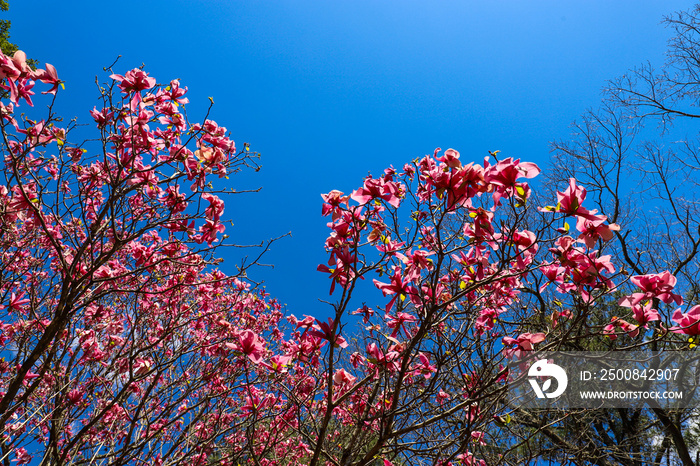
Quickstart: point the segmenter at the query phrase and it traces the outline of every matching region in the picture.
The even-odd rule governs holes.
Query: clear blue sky
[[[262,193],[229,198],[225,214],[236,223],[228,232],[236,243],[255,242],[291,231],[294,236],[279,242],[265,260],[276,268],[253,271],[254,279],[264,279],[269,292],[288,305],[291,313],[323,315],[329,311],[318,299],[328,299],[329,280],[315,269],[327,257],[322,248],[328,231],[322,218],[320,193],[336,189],[348,192],[360,185],[368,170],[376,173],[391,164],[399,166],[438,147],[459,149],[463,159],[481,161],[489,149],[545,165],[549,157],[548,141],[567,137],[570,123],[589,107],[597,107],[604,82],[647,60],[661,65],[669,32],[659,25],[663,15],[693,6],[691,0],[653,0],[369,1],[306,1],[124,0],[117,2],[85,1],[10,0],[11,39],[32,57],[55,65],[67,88],[59,96],[64,115],[90,123],[88,111],[96,104],[95,76],[106,79],[101,69],[123,55],[115,69],[121,73],[141,64],[161,83],[177,77],[190,89],[189,117],[202,118],[211,95],[216,103],[212,117],[229,129],[240,148],[244,141],[263,154],[263,171],[230,179],[235,188],[262,186]],[[224,266],[233,270],[233,257]]]

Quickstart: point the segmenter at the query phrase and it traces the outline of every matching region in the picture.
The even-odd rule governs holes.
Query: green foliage
[[[11,55],[17,50],[17,46],[9,41],[10,34],[10,30],[11,22],[5,19],[0,19],[0,48],[4,54]],[[0,0],[0,10],[4,12],[9,11],[9,3],[5,0]]]

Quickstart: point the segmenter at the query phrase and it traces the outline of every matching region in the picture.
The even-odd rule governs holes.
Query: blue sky
[[[253,243],[292,231],[292,237],[279,241],[263,262],[274,264],[275,269],[259,269],[251,273],[296,314],[325,315],[329,309],[317,299],[328,299],[329,280],[315,268],[327,258],[322,246],[328,231],[320,214],[322,193],[337,189],[350,193],[370,170],[376,174],[391,164],[399,166],[438,147],[459,149],[463,159],[481,161],[490,149],[544,166],[549,158],[549,141],[568,137],[570,123],[588,108],[597,106],[604,82],[645,61],[662,64],[669,31],[659,24],[664,14],[692,7],[692,1],[615,0],[423,1],[221,1],[168,0],[104,2],[79,0],[63,2],[10,0],[11,39],[32,57],[55,65],[67,88],[58,97],[63,114],[90,123],[88,110],[98,103],[94,77],[107,78],[101,70],[122,55],[114,70],[122,73],[145,62],[146,70],[161,83],[177,77],[189,88],[188,116],[194,120],[203,118],[210,95],[216,100],[212,118],[229,129],[240,148],[245,141],[263,155],[261,172],[230,179],[233,188],[264,187],[260,193],[229,198],[225,213],[236,225],[227,231],[236,243]],[[232,273],[234,256],[223,267]]]

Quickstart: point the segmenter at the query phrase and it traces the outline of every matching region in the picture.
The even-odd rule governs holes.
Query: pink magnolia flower
[[[9,81],[10,89],[10,101],[19,107],[18,101],[22,98],[26,101],[28,105],[33,106],[33,101],[32,103],[31,97],[35,93],[31,90],[34,86],[34,81],[22,78],[15,81],[11,80]]]
[[[12,58],[8,57],[4,54],[0,54],[0,79],[15,80],[20,77],[22,73],[20,69],[18,69]]]
[[[541,286],[539,290],[541,292],[551,283],[563,284],[565,278],[566,268],[560,266],[555,263],[540,265],[540,270],[546,277],[549,280]]]
[[[344,385],[353,385],[357,378],[348,373],[344,369],[340,369],[335,372],[333,379],[335,384],[343,386]]]
[[[127,72],[124,76],[117,74],[110,75],[111,78],[120,83],[119,87],[123,94],[127,94],[134,93],[130,101],[130,108],[133,112],[138,108],[140,103],[142,102],[141,91],[153,88],[156,84],[155,78],[148,77],[149,74],[139,69],[134,69]]]
[[[649,302],[642,306],[638,305],[633,306],[632,310],[635,320],[641,325],[646,325],[648,322],[661,320],[657,310],[652,308],[652,304],[653,303]]]
[[[16,449],[15,452],[16,459],[11,461],[16,463],[17,466],[28,464],[32,461],[33,457],[28,453],[26,449],[22,447],[23,448]]]
[[[316,320],[317,323],[313,325],[313,329],[309,333],[314,336],[327,340],[333,344],[336,347],[346,348],[348,346],[346,340],[339,335],[333,335],[333,331],[334,321],[332,318],[328,318],[328,322],[327,323]]]
[[[492,224],[494,217],[494,213],[486,210],[480,207],[470,212],[469,217],[473,219],[473,223],[465,223],[463,231],[465,235],[478,241],[481,241],[485,239],[491,239],[494,233],[494,229]]]
[[[354,266],[356,259],[355,255],[351,253],[347,246],[333,248],[328,264],[333,266],[333,261],[335,261],[335,268],[331,269],[326,264],[321,264],[317,266],[317,270],[325,273],[329,273],[332,280],[330,291],[332,295],[337,281],[344,289],[351,280],[355,278]],[[365,279],[361,275],[360,279]]]
[[[213,165],[225,161],[226,157],[224,153],[220,148],[207,146],[202,145],[199,149],[194,152],[195,157],[204,165]]]
[[[501,197],[513,195],[514,192],[518,194],[520,198],[527,198],[529,195],[529,187],[524,183],[516,182],[520,178],[533,178],[539,174],[541,170],[536,164],[527,162],[520,162],[520,159],[507,158],[490,167],[485,167],[484,180],[493,187],[493,198],[495,205],[500,205],[500,201]]]
[[[421,270],[432,270],[433,264],[429,257],[435,253],[424,250],[418,250],[414,252],[410,251],[405,255],[398,253],[395,255],[404,262],[407,266],[405,273],[407,278],[410,280],[417,280],[420,278]]]
[[[640,288],[642,289],[643,293],[635,293],[620,300],[619,305],[626,307],[631,307],[646,299],[657,298],[661,300],[666,304],[670,304],[675,301],[677,305],[683,305],[683,300],[681,296],[672,292],[675,286],[677,280],[669,271],[665,271],[659,274],[651,274],[631,277],[631,281]]]
[[[81,389],[74,389],[69,392],[67,396],[69,401],[73,404],[77,404],[82,400],[84,393],[85,392]]]
[[[585,200],[587,192],[586,189],[576,184],[576,180],[570,177],[569,186],[564,192],[557,192],[558,204],[556,211],[559,212],[574,216],[581,217],[594,221],[600,221],[600,216],[596,216],[597,210],[589,211],[582,206],[584,200]]]
[[[145,359],[141,358],[136,358],[133,366],[134,370],[134,375],[138,376],[142,376],[147,374],[151,368],[152,365],[150,360]]]
[[[478,460],[476,459],[471,452],[466,452],[465,454],[461,454],[456,457],[459,460],[466,466],[486,466],[486,463],[484,459]]]
[[[245,330],[237,334],[238,342],[232,343],[226,343],[227,347],[241,352],[247,356],[253,363],[258,364],[262,361],[262,357],[264,352],[264,342],[257,334],[250,330]]]
[[[388,313],[398,297],[402,295],[404,299],[408,295],[416,295],[417,291],[414,287],[409,285],[411,281],[409,277],[404,277],[402,271],[399,267],[395,267],[390,283],[384,283],[374,279],[373,282],[376,287],[381,290],[384,296],[390,295],[394,295],[386,307],[386,312]]]
[[[188,89],[187,87],[181,88],[179,80],[172,80],[169,85],[164,89],[160,89],[156,97],[158,101],[169,101],[176,104],[186,104],[190,102],[187,97],[181,97],[186,94]]]
[[[417,320],[415,316],[404,312],[397,312],[397,314],[393,316],[386,315],[387,321],[387,327],[394,329],[390,337],[395,337],[402,328],[407,335],[409,334],[404,325],[405,322],[414,322]]]
[[[680,309],[676,309],[671,319],[680,325],[669,328],[673,333],[681,333],[689,335],[700,335],[700,305],[696,305],[690,309],[687,313],[682,313]]]
[[[390,349],[385,353],[374,343],[370,343],[367,347],[367,352],[368,356],[367,359],[372,364],[385,367],[392,372],[398,370],[399,366],[397,360],[401,354],[398,352]]]
[[[614,237],[614,231],[620,231],[620,226],[616,224],[605,225],[604,223],[608,218],[604,216],[600,216],[599,220],[593,220],[583,217],[578,217],[577,222],[577,230],[581,232],[578,239],[584,242],[588,248],[593,248],[598,239],[608,242]]]
[[[433,373],[435,373],[437,370],[436,366],[430,364],[430,358],[423,352],[419,353],[420,365],[415,366],[415,375],[424,375],[425,379],[429,379]]]
[[[617,339],[616,328],[619,327],[622,331],[626,333],[633,338],[639,335],[640,331],[639,328],[640,326],[632,324],[624,320],[617,317],[613,317],[610,324],[606,325],[603,330],[602,334],[609,336],[613,340]]]
[[[52,88],[47,91],[42,92],[42,94],[51,94],[55,95],[57,91],[58,87],[61,82],[58,77],[55,67],[47,63],[45,66],[45,70],[37,70],[34,74],[34,78],[39,80],[44,83],[52,84]]]
[[[443,156],[435,158],[439,161],[445,163],[448,167],[453,168],[459,168],[462,166],[459,160],[460,155],[458,151],[450,148],[446,150]]]
[[[553,328],[557,326],[561,318],[566,318],[570,319],[572,318],[572,314],[570,310],[569,309],[565,309],[561,311],[554,311],[552,314],[551,318],[552,322],[552,326]]]
[[[26,54],[21,50],[17,50],[12,57],[12,61],[18,71],[19,70],[22,74],[27,74],[31,72],[31,68],[29,66],[26,61]]]
[[[298,320],[295,315],[291,314],[287,319],[291,324],[296,326],[297,329],[301,327],[307,328],[312,327],[315,321],[315,318],[311,316],[305,315],[305,318],[301,320]]]
[[[545,333],[538,333],[534,334],[530,333],[523,333],[516,339],[507,336],[502,338],[502,342],[507,345],[517,344],[519,349],[526,351],[531,351],[534,349],[534,345],[541,342],[545,339]]]
[[[478,431],[473,431],[471,434],[472,440],[482,446],[486,445],[484,432]]]
[[[363,316],[363,323],[365,324],[369,323],[369,321],[370,317],[374,315],[374,309],[373,309],[369,307],[365,304],[362,304],[364,305],[351,313],[354,315],[362,314]]]
[[[18,296],[14,291],[11,295],[10,304],[10,309],[14,311],[21,310],[22,306],[30,302],[30,299],[24,297],[26,293],[22,293]]]
[[[520,162],[520,159],[507,158],[490,167],[489,167],[485,175],[485,180],[494,185],[504,187],[510,187],[514,186],[518,178],[533,178],[541,172],[540,168],[536,164],[529,162]]]
[[[111,78],[120,83],[119,86],[123,93],[136,92],[152,88],[157,84],[155,78],[149,77],[147,73],[139,69],[134,69],[127,72],[124,76],[117,74],[110,75]]]
[[[292,358],[291,356],[274,355],[270,360],[270,364],[262,363],[267,367],[275,372],[284,373],[287,371],[287,367]]]
[[[187,207],[186,197],[185,194],[179,192],[179,188],[178,184],[173,186],[168,186],[165,191],[165,195],[159,199],[163,204],[172,209],[172,213],[175,214],[184,211]]]
[[[324,202],[322,208],[322,215],[325,216],[332,212],[333,214],[333,220],[337,220],[340,216],[336,211],[341,204],[347,204],[350,196],[343,196],[343,192],[337,190],[333,190],[326,194],[320,194]]]
[[[207,242],[210,247],[214,242],[217,242],[217,233],[222,233],[225,231],[225,227],[223,224],[214,222],[210,220],[207,220],[206,223],[199,228],[200,234],[194,238],[197,243]]]
[[[219,223],[220,217],[224,210],[224,201],[216,195],[206,193],[202,195],[203,199],[208,201],[210,204],[205,211],[206,217],[212,220],[216,223]]]
[[[364,186],[354,191],[350,197],[361,205],[364,205],[375,199],[382,199],[386,201],[395,208],[400,206],[401,186],[398,182],[387,181],[383,178],[375,178],[368,177],[365,181]]]

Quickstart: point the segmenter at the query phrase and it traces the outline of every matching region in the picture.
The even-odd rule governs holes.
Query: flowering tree
[[[251,447],[249,425],[255,423],[245,398],[253,393],[259,376],[251,368],[263,355],[264,334],[272,341],[278,339],[279,305],[245,283],[210,267],[218,262],[213,253],[224,234],[223,203],[214,186],[217,180],[256,163],[247,147],[239,153],[224,129],[211,120],[191,125],[184,112],[186,90],[177,80],[163,86],[141,69],[111,75],[112,83],[101,89],[101,106],[90,111],[99,135],[91,141],[76,144],[71,138],[74,126],[63,127],[52,106],[61,81],[51,64],[35,71],[28,67],[21,51],[11,57],[0,55],[0,77],[11,101],[0,104],[2,135],[2,184],[0,188],[0,313],[0,460],[5,464],[120,464],[206,462],[221,444],[233,445],[232,458]],[[48,84],[40,99],[48,102],[48,110],[40,121],[16,113],[16,106],[33,106],[35,81]]]
[[[347,196],[337,190],[324,195],[323,214],[329,216],[331,233],[325,244],[331,258],[318,268],[331,278],[330,294],[335,293],[334,318],[323,324],[310,318],[294,322],[302,331],[296,338],[306,339],[312,349],[323,349],[317,363],[317,395],[299,402],[314,419],[309,429],[314,457],[335,463],[364,465],[380,459],[386,464],[519,464],[539,458],[603,465],[625,457],[622,449],[605,454],[582,441],[558,434],[559,425],[574,422],[582,413],[552,413],[545,418],[519,407],[507,408],[503,402],[509,379],[505,365],[509,357],[535,349],[604,350],[683,348],[688,336],[698,338],[699,306],[684,303],[673,272],[636,269],[638,276],[618,271],[608,251],[618,252],[610,243],[622,228],[597,211],[586,208],[588,192],[572,177],[556,195],[556,205],[538,206],[526,180],[539,174],[538,166],[509,158],[500,160],[494,152],[482,165],[463,164],[456,150],[439,151],[397,169],[390,167],[380,177],[367,177],[363,185]],[[654,407],[659,424],[667,435],[662,451],[683,440],[672,412]],[[350,322],[348,314],[360,315],[365,331],[353,348],[340,333]],[[379,307],[355,304],[365,283],[379,290],[386,299]],[[677,448],[680,459],[690,465],[688,449]]]
[[[601,343],[604,347],[632,346],[646,341],[654,350],[674,349],[695,350],[700,333],[697,326],[700,310],[698,292],[700,230],[697,189],[700,178],[694,120],[700,116],[693,110],[697,102],[698,48],[700,11],[697,7],[670,15],[663,23],[673,31],[667,54],[667,62],[657,70],[648,63],[610,82],[600,109],[586,113],[573,125],[574,133],[570,141],[555,141],[552,167],[545,174],[548,184],[557,185],[574,176],[588,187],[591,204],[620,226],[608,251],[617,259],[620,268],[630,275],[627,292],[637,293],[633,299],[614,299],[599,308],[594,318],[619,332],[626,321],[638,333],[613,341],[613,333]],[[636,465],[675,463],[689,465],[698,463],[698,434],[695,410],[644,409],[624,411],[590,411],[554,424],[559,430],[559,451],[565,451],[570,455],[584,451],[599,464]],[[662,288],[672,293],[655,296],[648,291]],[[635,278],[667,270],[652,280]]]

